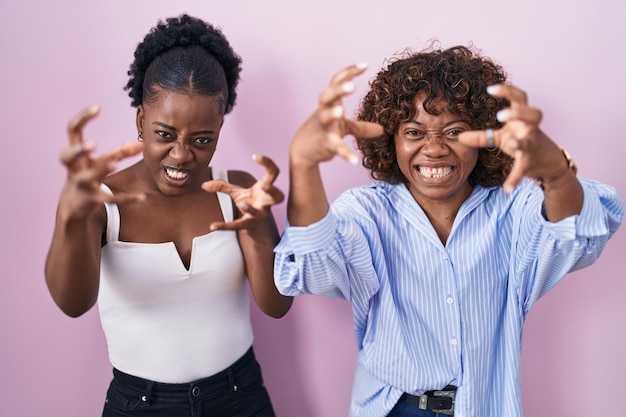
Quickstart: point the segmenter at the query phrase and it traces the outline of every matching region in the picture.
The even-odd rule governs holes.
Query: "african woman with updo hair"
[[[267,156],[252,156],[266,171],[259,181],[249,173],[210,166],[225,117],[234,107],[242,62],[219,28],[191,16],[184,15],[160,21],[137,46],[126,89],[136,110],[137,139],[96,158],[92,153],[95,143],[83,140],[83,127],[98,115],[99,107],[86,108],[68,126],[70,145],[61,152],[61,159],[67,168],[67,178],[59,199],[55,226],[45,268],[46,281],[52,297],[63,313],[76,318],[91,309],[97,301],[114,376],[105,401],[103,417],[132,416],[274,416],[273,408],[252,348],[253,337],[248,300],[249,289],[261,311],[277,319],[288,312],[293,298],[280,295],[273,284],[273,248],[280,238],[270,208],[284,199],[283,193],[273,185],[279,168]],[[142,153],[141,160],[115,173],[118,161]]]

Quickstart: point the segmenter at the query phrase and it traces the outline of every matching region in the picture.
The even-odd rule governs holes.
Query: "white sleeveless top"
[[[100,281],[98,304],[103,329],[106,337],[111,364],[122,372],[158,382],[173,383],[185,383],[212,375],[228,367],[245,353],[252,345],[253,335],[249,311],[249,296],[243,257],[235,231],[216,231],[194,238],[189,271],[185,268],[173,242],[155,243],[124,242],[119,240],[120,217],[117,205],[106,203],[107,223],[106,244],[102,249]],[[217,193],[224,220],[233,221],[233,209],[230,197],[223,193]],[[213,178],[228,180],[226,171],[213,168]],[[109,188],[103,184],[102,188],[110,193]]]

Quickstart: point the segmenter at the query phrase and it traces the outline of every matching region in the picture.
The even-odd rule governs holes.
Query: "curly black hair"
[[[135,58],[128,72],[129,80],[125,88],[132,100],[131,106],[137,107],[153,99],[158,87],[170,91],[186,91],[203,95],[220,96],[224,101],[224,114],[231,112],[236,100],[236,88],[240,78],[241,66],[241,59],[234,51],[220,29],[200,19],[182,13],[182,15],[161,20],[150,31],[138,45],[134,53]]]
[[[496,119],[496,113],[508,104],[507,100],[496,98],[486,93],[486,87],[492,84],[505,83],[507,76],[503,68],[470,47],[456,46],[443,50],[435,42],[419,53],[407,49],[388,59],[387,68],[383,68],[370,83],[370,89],[361,102],[357,115],[357,119],[380,123],[384,129],[383,135],[375,139],[356,138],[358,147],[363,155],[363,165],[369,169],[371,178],[395,184],[408,182],[397,163],[394,138],[401,124],[413,119],[417,115],[414,100],[418,93],[426,94],[423,107],[429,114],[436,114],[437,110],[434,101],[443,99],[450,113],[459,116],[469,124],[472,129],[498,128],[502,126]],[[511,169],[512,158],[497,149],[492,150],[480,149],[478,161],[468,180],[473,186],[477,184],[487,187],[502,184]]]

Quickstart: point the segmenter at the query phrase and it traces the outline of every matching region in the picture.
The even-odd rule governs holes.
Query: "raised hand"
[[[354,164],[358,163],[359,157],[343,140],[344,136],[349,135],[364,137],[373,137],[380,136],[383,132],[382,126],[371,122],[357,121],[345,118],[345,113],[342,101],[343,97],[353,92],[355,88],[353,78],[363,73],[368,67],[364,64],[348,66],[336,74],[327,88],[320,94],[318,108],[305,122],[300,128],[292,141],[290,149],[290,160],[292,164],[303,164],[307,166],[314,166],[321,162],[330,160],[337,155]]]
[[[548,180],[557,178],[564,174],[568,169],[564,156],[559,148],[539,127],[542,117],[542,112],[538,109],[529,106],[526,93],[512,85],[499,84],[488,87],[488,92],[495,97],[502,97],[509,100],[510,106],[497,113],[498,120],[505,123],[502,128],[491,132],[485,131],[468,131],[461,134],[458,139],[467,145],[478,147],[496,146],[515,159],[511,172],[504,183],[503,188],[510,193],[524,176],[535,179],[541,178]],[[488,135],[492,135],[491,140]]]
[[[208,181],[202,184],[202,188],[206,191],[211,192],[222,192],[228,194],[242,214],[241,217],[231,222],[216,222],[211,225],[211,230],[218,230],[253,229],[267,220],[270,214],[270,206],[281,203],[284,199],[284,193],[276,187],[275,188],[274,183],[279,173],[279,170],[275,163],[268,157],[260,155],[253,155],[254,160],[265,168],[265,172],[264,176],[250,187],[246,188],[221,180],[214,180]]]
[[[135,200],[143,198],[143,194],[118,194],[113,196],[102,191],[100,185],[106,176],[115,170],[118,162],[123,159],[137,154],[142,151],[142,144],[138,142],[131,142],[124,144],[97,158],[93,158],[91,154],[96,144],[92,141],[85,141],[83,137],[83,131],[86,125],[99,114],[99,107],[94,106],[84,110],[71,120],[68,126],[69,146],[62,150],[60,157],[61,161],[67,168],[67,179],[62,192],[59,208],[69,217],[84,217],[93,211],[95,207],[106,201],[119,203],[130,200]]]

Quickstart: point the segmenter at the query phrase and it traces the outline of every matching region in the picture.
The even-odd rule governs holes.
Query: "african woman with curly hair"
[[[114,374],[103,410],[103,417],[132,416],[274,416],[273,408],[252,348],[253,335],[249,311],[248,288],[263,313],[279,318],[288,312],[293,299],[279,294],[272,280],[273,249],[279,237],[270,207],[285,198],[273,184],[279,170],[268,157],[254,156],[267,172],[261,180],[255,180],[249,173],[210,166],[224,119],[235,104],[241,62],[220,29],[192,16],[183,15],[158,22],[137,47],[126,87],[136,111],[137,142],[127,143],[99,157],[92,156],[93,142],[83,140],[83,129],[100,111],[97,107],[87,108],[69,124],[70,145],[60,155],[69,172],[60,197],[54,233],[44,271],[50,293],[60,309],[71,317],[81,316],[97,302]],[[143,152],[143,158],[125,169],[113,173],[118,160]]]
[[[623,220],[623,203],[614,188],[591,180],[579,180],[570,155],[540,130],[541,111],[530,106],[525,93],[509,83],[502,68],[470,47],[457,46],[443,50],[434,44],[421,52],[407,51],[390,59],[374,78],[360,106],[356,120],[346,118],[342,98],[355,90],[353,78],[366,71],[366,65],[353,65],[339,72],[319,97],[319,107],[301,127],[291,142],[289,157],[290,181],[287,210],[288,224],[276,250],[275,281],[280,292],[294,297],[306,293],[346,299],[351,303],[358,356],[350,413],[352,417],[412,416],[521,417],[520,356],[523,323],[531,307],[569,272],[592,265]],[[338,155],[356,164],[360,158],[342,139],[347,135],[355,135],[364,165],[375,182],[345,191],[330,205],[324,191],[319,164]]]

